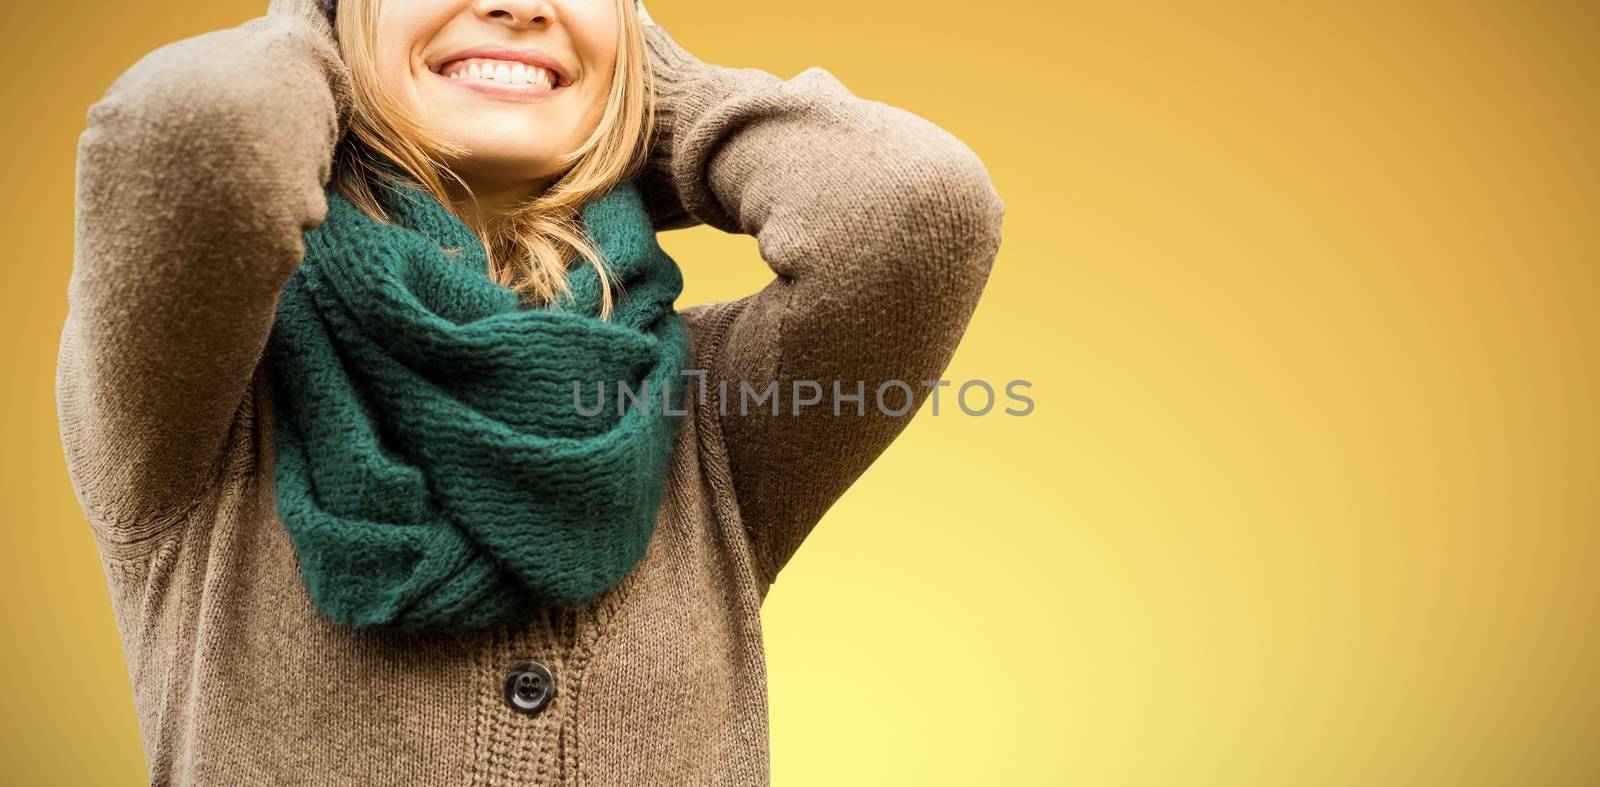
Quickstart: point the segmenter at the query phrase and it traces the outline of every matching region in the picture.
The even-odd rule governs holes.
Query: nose
[[[549,25],[555,17],[553,4],[548,0],[480,0],[476,4],[475,12],[482,18],[516,27],[535,27]]]

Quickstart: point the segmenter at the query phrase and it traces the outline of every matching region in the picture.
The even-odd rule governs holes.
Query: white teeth
[[[554,73],[547,69],[519,62],[474,61],[462,66],[454,66],[445,76],[451,79],[483,79],[513,85],[529,84],[538,85],[548,89],[554,87],[556,80]]]

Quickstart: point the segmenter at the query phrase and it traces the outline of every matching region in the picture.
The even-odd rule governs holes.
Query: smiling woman
[[[335,19],[343,59],[348,64],[357,99],[349,143],[340,151],[339,189],[376,216],[380,212],[369,185],[384,178],[379,162],[393,163],[438,200],[448,203],[479,235],[488,252],[493,280],[546,301],[563,291],[567,261],[574,252],[586,258],[605,279],[605,267],[577,225],[577,210],[611,185],[637,172],[644,162],[651,125],[648,68],[642,28],[634,0],[574,0],[558,3],[442,3],[429,0],[344,0]]]
[[[939,379],[973,313],[997,251],[1004,208],[982,163],[960,140],[914,114],[856,96],[820,67],[791,78],[703,63],[624,0],[354,0],[320,9],[309,0],[275,0],[264,18],[163,46],[128,69],[91,109],[78,149],[76,254],[55,382],[63,447],[76,495],[98,544],[124,644],[152,784],[757,785],[769,782],[766,684],[760,612],[770,586],[823,514],[902,431],[908,419],[878,410],[733,413],[704,398],[656,412],[574,413],[573,383],[660,383],[689,373],[791,390],[796,382]],[[755,236],[774,282],[747,297],[675,310],[682,274],[656,242],[657,231],[701,225]]]

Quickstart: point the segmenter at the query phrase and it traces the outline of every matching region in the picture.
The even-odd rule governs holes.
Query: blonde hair
[[[384,168],[385,160],[457,215],[478,237],[486,255],[491,279],[527,298],[547,303],[569,290],[565,275],[574,256],[581,256],[597,269],[602,287],[601,319],[608,318],[612,310],[611,281],[604,259],[582,226],[580,211],[585,203],[636,174],[645,164],[655,123],[651,71],[635,0],[615,0],[621,25],[617,58],[611,86],[602,117],[588,140],[559,161],[565,172],[540,193],[519,203],[490,226],[476,226],[454,208],[443,183],[446,176],[466,187],[466,183],[439,159],[463,155],[468,151],[433,134],[405,110],[380,81],[375,62],[377,0],[343,0],[335,21],[340,50],[353,78],[354,100],[347,134],[336,155],[334,188],[378,221],[390,221],[375,195],[375,188],[396,178]]]

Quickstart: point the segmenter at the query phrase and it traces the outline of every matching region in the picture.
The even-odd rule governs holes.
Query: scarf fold
[[[612,319],[600,320],[601,281],[593,266],[582,262],[567,274],[571,293],[540,307],[528,307],[513,291],[490,280],[482,247],[467,226],[420,188],[378,188],[393,224],[376,222],[329,185],[327,217],[305,238],[305,258],[284,289],[266,352],[275,395],[276,506],[294,547],[309,597],[332,621],[341,625],[440,629],[473,628],[524,621],[539,604],[581,604],[616,584],[642,558],[652,535],[677,427],[684,396],[680,372],[689,362],[688,334],[672,304],[683,287],[679,267],[659,246],[636,187],[628,181],[588,204],[580,215],[614,279]],[[618,383],[650,395],[645,407],[616,395]]]

